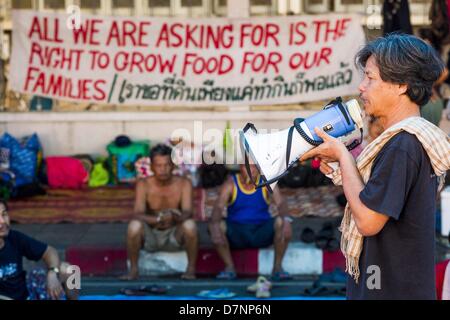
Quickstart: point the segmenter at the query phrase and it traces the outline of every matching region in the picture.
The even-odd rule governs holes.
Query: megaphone
[[[360,106],[356,100],[354,99],[344,103],[340,96],[325,106],[323,110],[305,119],[297,117],[294,121],[294,125],[287,129],[275,133],[259,134],[253,124],[248,123],[240,133],[240,145],[244,158],[247,172],[250,178],[257,188],[265,186],[271,193],[279,179],[286,175],[288,171],[304,153],[321,144],[324,141],[315,133],[314,128],[317,127],[321,128],[328,134],[336,138],[351,134],[354,130],[359,129],[361,134],[361,139],[350,144],[347,148],[350,150],[354,148],[362,142],[363,130],[363,123]],[[250,172],[250,168],[249,157],[256,166],[260,174],[260,183],[256,184]]]

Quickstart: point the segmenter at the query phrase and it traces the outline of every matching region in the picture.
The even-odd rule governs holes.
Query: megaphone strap
[[[286,152],[286,168],[289,166],[291,150],[292,141],[293,137],[293,134],[294,126],[291,126],[288,133],[288,138]]]
[[[247,152],[244,152],[244,157],[246,170],[249,177],[252,183],[256,186],[256,183],[251,173],[250,165],[249,162]]]
[[[363,139],[363,128],[360,128],[360,140],[355,140],[347,146],[346,147],[348,151],[350,151],[354,149],[362,143]]]
[[[269,180],[266,179],[264,175],[261,175],[261,179],[264,181],[254,186],[256,186],[256,189],[263,187],[267,187],[267,188],[272,194],[272,190],[270,187],[271,184],[277,181],[285,176],[289,173],[289,169],[296,163],[294,162],[292,162],[283,173]]]
[[[247,123],[243,130],[244,133],[248,131],[250,129],[252,129],[256,134],[257,132],[257,130],[253,123]]]
[[[252,183],[256,186],[256,183],[251,173],[251,171],[249,163],[248,156],[247,152],[244,152],[244,157],[245,165],[247,172],[248,175]],[[257,133],[257,130],[253,123],[247,123],[244,128],[243,131],[244,133],[251,129],[256,133]]]

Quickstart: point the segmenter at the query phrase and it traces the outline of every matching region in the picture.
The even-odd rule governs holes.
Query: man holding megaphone
[[[321,160],[320,170],[331,178],[336,185],[343,185],[345,195],[348,201],[341,225],[341,249],[346,259],[346,270],[348,274],[347,295],[349,299],[436,299],[434,264],[435,260],[435,215],[437,194],[443,185],[446,171],[450,169],[450,137],[439,128],[420,117],[420,107],[427,103],[432,93],[432,85],[444,71],[444,65],[436,51],[423,41],[413,36],[395,34],[374,40],[363,47],[356,56],[357,65],[364,71],[364,78],[359,87],[360,97],[367,115],[378,119],[383,130],[379,136],[364,148],[355,161],[349,150],[355,147],[355,143],[345,146],[338,138],[359,130],[362,136],[363,123],[358,102],[354,99],[344,103],[340,97],[332,101],[321,111],[305,119],[297,118],[290,128],[274,133],[260,134],[250,122],[240,133],[241,145],[244,154],[247,171],[251,162],[258,168],[262,182],[252,179],[255,185],[272,190],[280,178],[284,176],[297,160],[303,161],[314,157]]]
[[[346,270],[349,274],[347,285],[347,298],[352,299],[436,299],[435,276],[435,223],[436,197],[450,164],[450,137],[441,130],[420,116],[420,106],[426,104],[431,95],[433,84],[444,70],[444,66],[434,49],[418,38],[408,35],[390,35],[370,42],[359,51],[356,58],[358,65],[364,72],[364,77],[359,87],[361,101],[367,114],[378,119],[383,128],[382,134],[369,144],[355,160],[340,140],[328,134],[321,128],[315,128],[315,133],[324,141],[319,146],[303,154],[300,161],[315,157],[321,160],[320,168],[323,173],[329,175],[335,184],[342,184],[348,201],[341,227],[342,234],[341,249],[346,259]],[[340,167],[335,170],[328,164],[337,161]]]

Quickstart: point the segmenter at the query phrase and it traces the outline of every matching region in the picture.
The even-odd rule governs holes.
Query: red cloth
[[[445,272],[448,264],[450,260],[446,260],[442,262],[441,262],[436,265],[436,282],[437,298],[438,300],[442,300],[442,296],[443,284],[445,276]]]
[[[320,160],[318,159],[313,159],[311,162],[311,167],[314,169],[318,169],[320,166]]]
[[[344,271],[346,267],[345,264],[345,258],[342,253],[339,249],[335,251],[331,251],[323,250],[323,254],[322,271],[324,273],[333,272],[336,268],[340,268]]]
[[[88,181],[89,175],[82,163],[79,159],[68,157],[46,157],[47,167],[47,173],[48,183],[51,188],[79,189]]]

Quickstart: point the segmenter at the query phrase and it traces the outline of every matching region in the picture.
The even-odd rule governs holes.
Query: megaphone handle
[[[337,162],[330,162],[326,164],[333,169],[333,173],[334,172],[339,168],[339,163]],[[326,174],[325,176],[331,179],[333,178],[332,175],[333,174]]]
[[[337,162],[328,162],[327,165],[331,167],[333,170],[337,170],[339,167],[339,163]]]
[[[350,151],[354,149],[362,143],[363,139],[363,128],[360,128],[360,135],[361,133],[360,139],[359,141],[355,140],[347,146],[346,147],[348,151]]]

